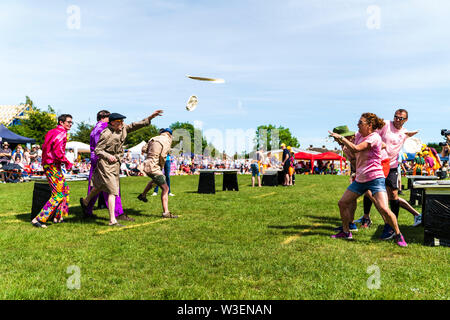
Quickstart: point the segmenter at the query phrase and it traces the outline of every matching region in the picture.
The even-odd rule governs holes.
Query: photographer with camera
[[[443,147],[441,152],[441,156],[444,157],[448,157],[450,152],[450,130],[444,129],[441,130],[441,135],[444,136],[446,141],[444,142],[440,142],[439,145]]]

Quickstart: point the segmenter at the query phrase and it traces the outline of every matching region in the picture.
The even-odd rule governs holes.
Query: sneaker
[[[157,193],[155,192],[153,192],[152,196],[157,196]]]
[[[125,214],[121,214],[123,215],[119,215],[117,218],[117,220],[131,221],[135,221],[135,219],[130,217]]]
[[[144,202],[148,202],[148,199],[142,194],[141,194],[136,198],[139,200]]]
[[[353,231],[354,232],[358,231],[357,227],[355,223],[349,223],[349,231]],[[340,232],[338,231],[343,231],[343,227],[341,226],[334,228],[334,231]]]
[[[353,238],[352,239],[352,234],[351,232],[347,233],[346,233],[342,231],[341,231],[336,234],[331,236],[331,238],[341,238],[347,240],[352,240]]]
[[[176,196],[172,193],[169,193],[169,196]]]
[[[420,225],[421,223],[422,225],[422,214],[419,215],[414,217],[414,224],[411,226],[415,227]]]
[[[162,216],[162,218],[178,218],[178,216],[173,214],[169,212],[165,213],[163,213]]]
[[[108,226],[113,227],[124,227],[126,226],[121,224],[117,222],[116,223],[110,224],[108,224]]]
[[[363,218],[364,220],[364,215],[362,216],[357,220],[354,221],[354,223],[358,223],[361,224],[362,220]]]
[[[368,218],[362,218],[361,223],[361,228],[369,228],[372,224],[372,222],[370,218],[366,219]]]
[[[394,239],[397,244],[401,247],[407,247],[407,243],[406,243],[402,234],[401,233],[397,235],[394,235]]]
[[[382,240],[388,240],[393,238],[395,234],[393,229],[392,228],[389,224],[385,224],[382,234],[380,238]]]

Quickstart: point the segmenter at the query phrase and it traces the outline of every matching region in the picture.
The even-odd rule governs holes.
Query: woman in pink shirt
[[[399,246],[406,247],[407,245],[399,229],[396,217],[389,208],[388,203],[388,199],[385,186],[385,177],[381,163],[382,157],[382,141],[380,135],[375,131],[384,127],[384,121],[372,113],[363,113],[358,123],[359,130],[356,134],[355,143],[351,142],[344,137],[338,134],[329,131],[330,135],[338,141],[346,146],[356,157],[356,176],[355,180],[347,189],[338,203],[341,217],[343,230],[331,237],[335,238],[352,239],[352,235],[349,229],[349,223],[352,222],[356,205],[356,200],[367,191],[370,190],[374,198],[376,207],[387,223],[392,226],[395,231],[394,239]]]

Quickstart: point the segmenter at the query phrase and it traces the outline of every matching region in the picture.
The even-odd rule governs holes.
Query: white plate
[[[207,81],[217,83],[225,83],[225,81],[224,79],[214,78],[201,77],[186,75],[186,77],[190,78],[190,79],[202,81]]]
[[[186,110],[191,111],[193,111],[196,107],[198,103],[198,98],[194,95],[192,95],[188,100],[186,106]]]

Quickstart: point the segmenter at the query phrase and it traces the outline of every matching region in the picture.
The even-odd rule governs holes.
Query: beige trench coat
[[[144,171],[147,175],[151,174],[156,175],[163,175],[162,170],[164,167],[167,155],[170,152],[172,140],[172,136],[167,133],[162,133],[161,135],[154,137],[142,148],[143,152],[147,154],[147,158],[144,162]]]
[[[127,125],[125,125],[120,132],[114,131],[112,127],[108,125],[108,127],[102,132],[94,152],[99,157],[97,166],[94,172],[93,179],[93,185],[95,188],[112,195],[119,195],[119,178],[121,161],[123,157],[123,145],[127,136],[127,134],[149,125],[151,122],[149,117],[144,120]],[[110,155],[117,159],[117,162],[111,164],[108,159]]]

